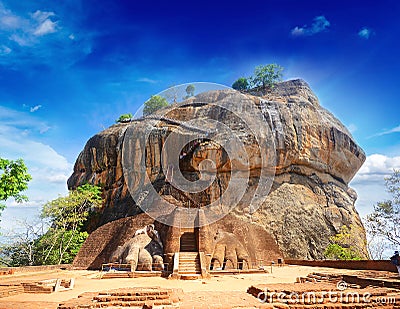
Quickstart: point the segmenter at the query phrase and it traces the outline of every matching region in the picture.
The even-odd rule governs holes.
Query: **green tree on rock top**
[[[185,90],[187,95],[183,98],[186,99],[194,96],[195,88],[195,86],[191,84],[187,86]]]
[[[283,73],[282,75],[282,73],[284,68],[281,66],[277,64],[270,64],[266,65],[260,65],[256,67],[254,72],[254,76],[253,76],[249,78],[251,86],[254,88],[257,87],[270,88],[274,87],[274,84],[282,80]]]
[[[123,114],[114,122],[118,123],[122,123],[131,121],[132,117],[133,117],[131,113],[127,113],[129,114]]]
[[[235,81],[232,85],[232,88],[239,91],[244,91],[248,90],[249,86],[249,82],[248,82],[247,78],[243,77],[241,77]]]
[[[149,100],[147,100],[144,104],[143,112],[143,116],[146,116],[151,114],[160,109],[169,105],[166,99],[165,98],[158,95],[152,95]]]

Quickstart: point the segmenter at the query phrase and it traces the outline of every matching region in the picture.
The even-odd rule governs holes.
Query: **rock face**
[[[261,226],[273,236],[286,258],[321,258],[331,236],[338,232],[341,226],[353,224],[364,229],[354,205],[357,196],[348,184],[365,160],[365,154],[355,142],[347,129],[329,112],[319,105],[318,99],[303,80],[293,80],[279,84],[269,92],[264,93],[242,94],[228,90],[202,93],[176,106],[172,106],[162,111],[158,121],[149,118],[112,126],[90,139],[76,161],[73,174],[68,181],[69,188],[73,189],[86,182],[103,185],[105,200],[104,207],[91,220],[92,229],[116,219],[139,214],[141,210],[130,195],[127,183],[138,182],[141,174],[146,173],[148,177],[147,185],[151,185],[161,195],[172,195],[185,206],[191,203],[202,206],[221,200],[220,205],[235,205],[231,213],[242,220],[251,221]],[[171,132],[183,137],[200,128],[212,134],[205,135],[182,149],[178,168],[186,179],[193,181],[208,175],[200,170],[214,171],[216,176],[209,187],[197,193],[185,194],[173,188],[168,180],[168,171],[162,169],[163,154],[161,150]],[[218,102],[230,102],[244,110],[250,106],[258,110],[270,134],[263,135],[268,144],[274,143],[273,155],[271,149],[260,148],[248,127],[248,120],[221,108]],[[136,137],[127,134],[131,128],[145,125],[152,129],[145,147],[144,169],[140,169],[137,155],[131,157],[133,179],[126,179],[126,172],[123,168],[123,148],[127,147],[134,155],[138,144]],[[260,158],[266,158],[272,165],[274,177],[271,190],[265,190],[261,206],[256,212],[252,210],[252,196],[254,196],[263,166]],[[226,145],[234,144],[235,140],[219,130],[217,143],[214,139],[219,128],[209,122],[186,125],[182,122],[193,120],[211,119],[229,128],[243,145],[243,157],[240,152],[233,160]],[[231,194],[225,194],[234,176],[242,179],[247,192],[238,200]]]

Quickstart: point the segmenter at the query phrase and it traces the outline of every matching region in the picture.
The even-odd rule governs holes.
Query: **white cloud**
[[[49,17],[55,16],[55,13],[53,12],[45,12],[38,10],[37,11],[31,14],[32,19],[36,20],[40,23],[44,22],[44,21],[48,20]]]
[[[380,154],[372,154],[366,158],[365,162],[356,175],[352,182],[352,183],[363,182],[369,182],[380,181],[386,176],[390,175],[393,171],[393,169],[400,169],[400,156],[390,157]]]
[[[358,36],[364,39],[368,40],[371,36],[373,34],[372,30],[365,27],[364,27],[358,32]]]
[[[9,10],[5,8],[3,4],[0,1],[0,29],[5,30],[10,30],[20,28],[23,23],[23,19],[18,16],[14,14]]]
[[[305,34],[305,29],[303,28],[301,28],[297,26],[295,28],[291,30],[291,34],[294,36],[301,36]]]
[[[7,46],[3,45],[1,45],[0,48],[0,56],[3,55],[7,55],[11,53],[12,51],[12,49]]]
[[[38,110],[43,106],[41,105],[37,105],[35,106],[30,108],[30,112],[32,113],[37,111]]]
[[[3,4],[0,1],[0,29],[3,30],[2,36],[0,39],[4,41],[6,40],[17,43],[19,46],[24,47],[32,46],[41,43],[37,38],[59,31],[58,22],[51,20],[57,17],[54,12],[49,12],[37,10],[33,13],[29,13],[27,17],[18,15],[10,10],[5,8]]]
[[[158,82],[159,81],[155,80],[145,77],[141,78],[139,78],[138,77],[137,82],[141,82],[154,84]]]
[[[83,32],[78,36],[74,34],[80,24],[76,21],[81,18],[76,15],[73,19],[67,18],[64,20],[63,16],[69,13],[64,6],[55,2],[51,2],[50,7],[55,8],[51,10],[25,10],[26,6],[18,6],[18,9],[11,10],[0,0],[0,65],[15,69],[23,66],[40,64],[54,65],[68,67],[85,57],[92,52],[91,42],[96,34],[88,31]]]
[[[42,36],[48,34],[53,33],[57,31],[57,23],[55,22],[53,22],[49,19],[47,19],[40,24],[33,33],[36,36]]]
[[[291,31],[292,36],[311,36],[318,33],[322,32],[328,29],[330,25],[330,23],[325,17],[325,16],[320,15],[322,16],[316,16],[313,20],[313,22],[311,26],[304,25],[303,27],[299,27],[297,26],[291,30]]]
[[[377,133],[371,136],[370,137],[370,138],[373,137],[386,135],[394,133],[400,133],[400,125],[398,126],[397,126],[391,129],[383,131],[384,132]]]
[[[43,129],[50,127],[30,114],[13,110],[0,106],[0,141],[1,149],[0,156],[11,159],[23,158],[33,179],[29,184],[29,189],[25,192],[31,202],[21,204],[28,206],[40,206],[47,201],[55,198],[60,194],[64,194],[67,192],[66,181],[72,171],[73,165],[68,162],[66,158],[55,151],[51,146],[39,141],[36,137]],[[12,199],[5,202],[9,207],[16,203]]]
[[[22,131],[25,130],[29,132],[35,133],[43,131],[49,131],[49,126],[44,122],[39,120],[31,115],[20,112],[1,106],[0,107],[0,133],[6,133],[10,134],[14,133],[14,130]]]
[[[358,199],[355,206],[362,216],[371,213],[373,210],[373,206],[378,202],[390,198],[390,196],[386,190],[384,179],[392,173],[394,169],[400,169],[400,156],[391,157],[381,154],[374,154],[367,157],[366,161],[349,185],[358,192]]]
[[[9,38],[9,40],[14,42],[18,44],[21,47],[26,47],[30,46],[34,44],[34,40],[29,36],[22,34],[12,34]]]

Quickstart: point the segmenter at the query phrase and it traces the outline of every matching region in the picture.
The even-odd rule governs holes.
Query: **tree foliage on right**
[[[385,178],[387,191],[391,194],[392,198],[389,200],[378,202],[374,207],[373,213],[367,216],[365,224],[368,232],[371,238],[379,238],[388,243],[392,247],[397,249],[400,245],[400,170],[394,170],[391,176]]]

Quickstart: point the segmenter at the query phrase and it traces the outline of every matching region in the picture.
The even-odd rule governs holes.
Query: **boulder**
[[[182,202],[182,206],[188,207],[187,202],[202,206],[221,200],[222,207],[228,207],[230,212],[240,219],[258,224],[273,235],[286,258],[321,258],[330,236],[338,232],[341,226],[353,224],[363,229],[361,221],[354,205],[356,195],[348,184],[365,160],[365,154],[341,122],[320,105],[317,97],[304,80],[292,80],[278,84],[269,91],[254,91],[249,95],[230,90],[213,91],[202,93],[178,105],[167,107],[157,121],[150,117],[126,123],[114,125],[92,137],[87,143],[76,161],[73,174],[68,181],[68,186],[71,190],[86,182],[103,185],[105,202],[102,208],[90,220],[90,230],[117,219],[142,213],[139,203],[140,195],[133,199],[130,190],[151,185],[161,196],[173,195]],[[220,144],[229,145],[234,142],[229,135],[218,134],[219,142],[213,142],[212,135],[184,148],[179,163],[180,173],[191,182],[209,174],[199,172],[203,169],[215,172],[216,178],[205,190],[184,197],[181,192],[172,192],[166,171],[162,167],[162,146],[172,131],[183,138],[200,128],[201,120],[211,119],[230,128],[244,148],[243,153],[249,161],[244,160],[239,152],[233,160],[228,154],[228,149]],[[245,109],[250,106],[260,111],[266,128],[265,142],[274,146],[273,153],[269,147],[265,153],[257,144],[253,135],[248,134],[248,123],[234,113],[225,111],[220,107],[219,102],[235,105],[236,110]],[[254,208],[252,202],[262,169],[261,158],[267,158],[268,162],[273,162],[274,179],[266,189],[261,204]],[[142,168],[137,152],[139,136],[126,133],[137,127],[152,128],[145,147],[146,159]],[[233,176],[242,178],[247,191],[239,201],[233,193],[224,195]],[[123,149],[131,155],[132,169],[127,180],[123,165]],[[201,127],[202,131],[216,132],[219,128],[206,121]],[[144,171],[148,176],[147,183],[140,182]],[[196,126],[184,125],[194,119],[198,121]],[[160,212],[169,210],[160,208]]]

